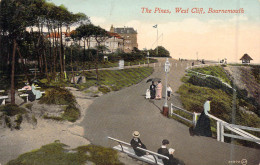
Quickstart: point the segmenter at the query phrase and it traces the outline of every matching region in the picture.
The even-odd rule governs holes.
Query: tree
[[[157,56],[156,52],[157,50],[157,46],[154,50],[150,49],[152,50],[149,50],[150,56],[151,57],[170,57],[170,55],[169,51],[162,46],[158,46],[158,56]]]
[[[36,3],[40,4],[45,1],[37,0],[33,1],[23,0],[15,1],[17,0],[2,0],[0,3],[0,28],[3,34],[4,35],[8,36],[8,38],[13,47],[12,52],[12,62],[11,83],[11,104],[15,104],[15,93],[14,84],[15,62],[15,58],[17,46],[17,40],[22,37],[23,32],[25,31],[26,27],[32,26],[35,24],[36,18],[34,14],[37,9],[38,8],[35,8]]]
[[[108,39],[109,35],[107,31],[103,29],[99,26],[94,26],[93,35],[98,45],[97,46],[96,62],[95,64],[96,68],[97,82],[99,81],[98,65],[99,54],[98,54],[100,46],[101,46],[100,44],[106,40]]]

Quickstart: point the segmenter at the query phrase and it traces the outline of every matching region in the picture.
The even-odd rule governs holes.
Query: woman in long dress
[[[200,136],[212,137],[211,127],[210,122],[210,120],[208,116],[208,112],[210,111],[210,103],[212,99],[210,96],[204,104],[204,109],[201,114],[198,120],[194,129],[194,134]]]
[[[38,99],[41,98],[42,94],[40,90],[37,90],[36,86],[33,82],[32,86],[32,90],[33,94],[37,97],[34,99]]]
[[[156,98],[154,98],[160,100],[162,97],[162,89],[163,87],[161,81],[158,81],[158,83],[156,87]]]
[[[156,86],[154,85],[154,81],[152,81],[152,84],[150,86],[150,99],[155,99],[156,93]]]

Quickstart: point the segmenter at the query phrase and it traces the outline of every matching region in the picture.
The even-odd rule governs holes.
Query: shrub
[[[89,160],[96,164],[101,165],[114,164],[118,164],[116,165],[123,164],[119,162],[118,159],[117,151],[113,150],[113,149],[100,146],[92,145],[88,145],[86,146],[82,146],[77,148],[76,150],[77,150],[79,154],[84,154],[89,153],[87,157],[88,159]]]
[[[5,122],[7,126],[7,127],[11,128],[12,124],[11,125],[11,120],[9,116],[5,116]]]
[[[23,118],[21,114],[18,114],[16,117],[16,121],[15,119],[16,124],[15,129],[18,129],[19,131],[20,127],[20,126],[23,120]]]
[[[76,107],[74,105],[70,105],[68,106],[67,106],[63,114],[62,113],[62,118],[69,121],[74,122],[80,117],[80,110]]]
[[[33,104],[29,103],[25,105],[25,109],[26,108],[30,110],[32,110],[32,108]]]
[[[93,145],[81,146],[73,150],[69,150],[64,148],[68,146],[66,145],[57,141],[53,142],[55,143],[48,144],[41,147],[41,148],[21,155],[17,158],[8,162],[7,165],[15,165],[19,164],[26,165],[30,165],[34,164],[41,165],[46,164],[46,165],[50,164],[61,165],[59,164],[68,165],[84,165],[88,161],[98,165],[121,165],[123,164],[118,161],[117,151],[114,150],[110,148],[107,148]]]
[[[0,111],[4,112],[4,114],[6,114],[8,116],[14,116],[18,114],[24,114],[28,112],[23,108],[18,106],[19,105],[8,104],[0,107]]]
[[[45,119],[49,119],[59,121],[63,121],[63,118],[59,116],[52,116],[44,115],[43,118]]]
[[[110,89],[108,87],[104,86],[100,86],[99,88],[98,86],[98,90],[105,94],[110,92]]]
[[[55,88],[50,88],[45,91],[45,94],[39,102],[39,103],[44,104],[42,103],[48,104],[65,105],[74,105],[76,103],[76,99],[75,98],[72,94],[71,92],[66,89],[61,88],[57,87],[53,87]]]

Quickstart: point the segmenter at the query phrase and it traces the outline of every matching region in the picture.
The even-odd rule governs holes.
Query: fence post
[[[220,134],[220,138],[221,142],[224,142],[224,127],[223,122],[220,122],[220,132],[221,130]]]
[[[177,63],[175,63],[176,69],[177,67]]]
[[[221,122],[217,121],[217,141],[220,141],[220,136],[221,130],[220,132],[221,126],[220,128],[220,123]]]
[[[196,124],[197,120],[196,121],[197,117],[197,113],[193,112],[193,124],[195,128]]]
[[[170,105],[170,113],[169,111],[170,115],[171,116],[173,112],[172,106],[172,102]]]

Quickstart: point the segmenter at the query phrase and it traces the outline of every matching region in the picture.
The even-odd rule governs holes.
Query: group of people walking
[[[161,81],[158,81],[156,85],[154,81],[152,81],[152,84],[150,86],[150,99],[156,99],[160,100],[162,97],[162,86],[163,88]]]
[[[159,157],[160,160],[161,158],[164,164],[165,165],[179,165],[181,164],[180,161],[173,156],[175,150],[171,148],[169,150],[167,147],[169,144],[169,140],[165,139],[162,142],[162,146],[158,149],[157,153],[165,156],[169,158],[169,159]],[[136,155],[140,157],[146,155],[150,154],[146,152],[137,148],[138,147],[145,149],[147,149],[145,145],[144,145],[140,139],[140,133],[138,131],[134,131],[133,133],[133,137],[130,143],[133,148]]]
[[[154,99],[158,100],[162,99],[162,92],[163,86],[160,80],[156,83],[153,81],[152,80],[152,84],[151,84],[149,89],[147,89],[146,94],[146,98],[149,99]],[[171,85],[168,85],[167,90],[167,95],[169,101],[172,91],[172,90],[170,86]]]

